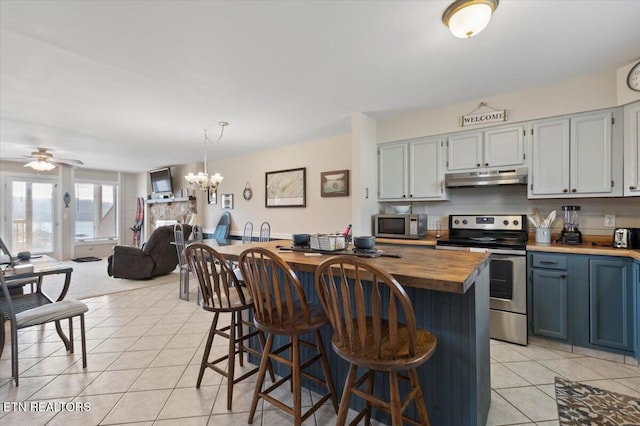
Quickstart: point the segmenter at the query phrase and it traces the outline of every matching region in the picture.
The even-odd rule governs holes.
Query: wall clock
[[[636,91],[640,91],[640,62],[639,62],[633,66],[630,71],[627,78],[627,84],[630,89]]]
[[[248,182],[247,183],[244,190],[243,191],[243,198],[248,201],[249,200],[252,198],[252,190]]]

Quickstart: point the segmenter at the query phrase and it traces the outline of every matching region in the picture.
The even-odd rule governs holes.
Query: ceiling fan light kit
[[[28,167],[39,172],[49,171],[53,170],[57,166],[63,166],[74,167],[83,165],[83,162],[79,160],[71,159],[54,158],[47,148],[38,147],[37,151],[31,152],[31,155],[26,155],[19,159],[14,159],[17,160],[25,161],[24,158],[30,160],[23,167]]]
[[[204,172],[200,172],[196,174],[190,173],[183,178],[193,187],[191,188],[199,189],[203,191],[215,191],[224,178],[218,172],[210,176],[207,171],[207,143],[209,140],[207,136],[206,129],[204,129],[204,142],[205,146],[204,153]],[[214,143],[214,144],[220,141],[223,135],[225,127],[229,125],[229,123],[221,120],[218,124],[221,128],[219,136]]]
[[[461,38],[470,38],[481,32],[488,24],[494,11],[498,8],[499,0],[456,0],[446,9],[442,17],[443,22],[450,30],[454,36]]]
[[[39,160],[33,160],[25,164],[23,167],[29,167],[37,171],[48,171],[53,170],[56,166],[50,162],[43,160],[37,159]]]

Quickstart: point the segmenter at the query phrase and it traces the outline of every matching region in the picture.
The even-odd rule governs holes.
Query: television
[[[152,190],[153,193],[160,194],[169,194],[173,192],[172,186],[171,173],[170,168],[166,167],[167,168],[163,168],[150,171],[149,174]]]

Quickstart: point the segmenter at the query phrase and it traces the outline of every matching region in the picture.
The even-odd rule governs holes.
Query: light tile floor
[[[225,425],[246,424],[254,385],[249,381],[235,385],[233,412],[226,411],[226,395],[222,377],[210,371],[206,371],[201,389],[194,388],[204,343],[212,316],[195,305],[195,289],[191,303],[178,299],[176,284],[161,285],[88,299],[87,328],[88,368],[82,370],[79,341],[75,355],[66,354],[53,327],[34,327],[20,332],[20,387],[12,383],[9,341],[0,360],[0,397],[5,403],[0,414],[0,425],[60,425],[125,424],[146,425]],[[640,367],[622,364],[583,355],[532,345],[526,347],[491,341],[492,403],[488,425],[558,425],[554,394],[554,377],[558,375],[640,398]],[[291,424],[291,418],[269,404],[260,402],[254,425]],[[327,425],[335,424],[335,414],[330,406],[325,406],[304,424]],[[42,403],[39,410],[20,410],[5,402],[17,402]],[[308,407],[317,396],[307,390],[302,402]],[[214,346],[214,351],[222,354],[227,350],[224,344]],[[290,398],[283,392],[282,399]]]

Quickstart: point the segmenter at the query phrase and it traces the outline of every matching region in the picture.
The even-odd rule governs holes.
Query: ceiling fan
[[[25,161],[25,159],[30,160],[23,167],[30,167],[35,170],[40,171],[49,171],[53,169],[57,166],[61,166],[74,167],[83,165],[82,161],[73,159],[55,158],[51,152],[46,148],[38,147],[37,151],[31,152],[31,155],[24,155],[19,160]]]

